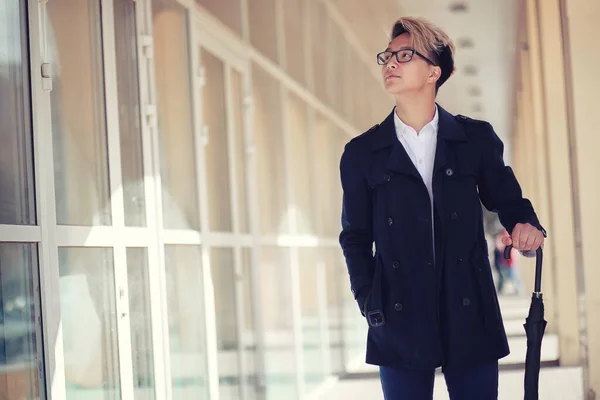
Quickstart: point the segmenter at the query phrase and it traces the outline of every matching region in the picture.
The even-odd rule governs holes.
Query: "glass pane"
[[[0,7],[0,64],[0,144],[0,168],[2,172],[0,184],[0,224],[36,224],[32,154],[32,135],[30,93],[26,2],[1,2]]]
[[[357,94],[354,81],[355,79],[355,70],[348,68],[344,68],[342,72],[343,80],[343,106],[344,116],[349,123],[353,124],[355,100]],[[351,65],[357,61],[358,59],[353,49],[348,42],[345,42],[345,55],[343,59],[344,65]]]
[[[141,112],[140,108],[136,30],[136,3],[129,0],[114,0],[114,16],[115,42],[117,77],[118,103],[120,134],[121,168],[126,226],[146,226],[145,206],[144,175],[142,152]]]
[[[331,370],[331,374],[341,374],[345,372],[345,368],[344,347],[345,345],[343,333],[344,313],[344,300],[348,297],[349,285],[349,278],[343,264],[339,259],[341,255],[339,250],[331,248],[327,248],[322,250],[325,257],[326,278],[328,327],[330,344]]]
[[[325,4],[320,1],[314,1],[310,3],[311,15],[311,35],[313,54],[313,65],[312,65],[314,77],[315,92],[318,98],[326,102],[328,98],[327,89],[328,85],[326,77],[327,55],[326,53],[327,49],[327,32],[329,20]]]
[[[120,399],[120,382],[118,352],[117,321],[115,298],[113,258],[113,250],[109,248],[59,248],[59,269],[60,293],[67,399],[87,399],[93,396],[100,396],[104,399]]]
[[[334,190],[339,181],[339,158],[332,158],[334,146],[334,128],[331,122],[322,115],[317,114],[315,120],[315,169],[319,171],[318,178],[319,182],[318,184],[323,190],[318,191],[318,217],[322,223],[323,234],[329,237],[334,237],[338,235],[341,228],[340,221],[341,215],[332,214],[332,202],[339,202],[341,206],[341,198],[335,198],[336,194]]]
[[[198,399],[208,399],[208,390],[204,327],[202,267],[201,261],[202,257],[200,246],[168,245],[165,249],[166,265],[168,320],[169,326],[173,399],[177,400]]]
[[[315,248],[298,248],[299,260],[300,291],[301,305],[301,320],[303,335],[303,345],[304,379],[307,392],[314,390],[325,379],[325,375],[329,373],[327,365],[324,363],[330,361],[323,358],[323,339],[321,336],[321,323],[319,319],[319,309],[320,293],[325,289],[324,284],[319,278],[319,267],[317,263],[317,253]]]
[[[253,70],[254,116],[254,129],[257,152],[256,156],[258,173],[258,187],[261,230],[263,234],[275,235],[287,232],[289,228],[286,211],[286,185],[281,116],[281,95],[278,82],[259,67],[254,66]]]
[[[277,36],[276,21],[276,11],[275,0],[252,0],[249,10],[249,22],[250,38],[251,44],[265,56],[274,62],[278,64]]]
[[[242,276],[243,292],[242,296],[243,300],[243,321],[241,337],[244,354],[245,375],[243,379],[246,383],[247,390],[244,394],[243,399],[254,400],[263,398],[261,387],[258,378],[257,363],[260,362],[256,350],[257,342],[256,338],[255,309],[254,295],[256,292],[254,285],[256,281],[253,271],[252,264],[252,250],[248,248],[242,248]]]
[[[158,110],[158,124],[160,143],[163,218],[165,227],[175,229],[199,229],[194,131],[193,124],[192,84],[191,80],[187,12],[176,0],[153,0],[153,25],[154,55]]]
[[[348,62],[353,62],[356,67],[354,73],[348,71],[349,73],[347,85],[350,84],[349,88],[352,94],[346,98],[352,103],[350,107],[351,111],[349,121],[356,129],[360,125],[358,121],[361,110],[362,102],[359,97],[362,95],[361,78],[360,62],[355,61],[360,59],[354,47],[349,49],[350,56]]]
[[[294,188],[292,201],[288,208],[292,218],[295,218],[297,233],[307,234],[316,232],[312,201],[313,192],[311,184],[311,165],[312,165],[308,130],[308,109],[305,103],[296,96],[288,92],[287,104],[288,128],[290,135],[291,177]]]
[[[127,248],[127,264],[131,342],[134,386],[135,400],[155,400],[155,382],[154,369],[151,313],[148,262],[148,251],[144,248]]]
[[[261,281],[260,306],[262,314],[265,337],[265,354],[266,392],[268,400],[290,399],[296,399],[294,343],[291,289],[291,275],[289,259],[289,249],[274,247],[262,247],[261,254],[260,276],[264,277]]]
[[[329,210],[329,214],[334,216],[334,218],[329,218],[328,231],[328,236],[333,237],[337,237],[341,230],[342,197],[343,195],[339,173],[339,164],[345,144],[352,138],[342,130],[336,127],[333,131],[331,141],[333,142],[329,148],[330,153],[329,158],[330,163],[328,168],[331,172],[332,180],[330,187],[329,196],[331,196],[328,204]]]
[[[373,125],[369,125],[369,113],[368,102],[361,96],[356,99],[357,103],[356,109],[357,115],[356,127],[362,132]],[[374,83],[371,82],[370,74],[365,64],[360,64],[356,78],[356,82],[359,93],[367,94],[368,99],[371,87]]]
[[[306,11],[308,2],[304,0],[286,0],[282,2],[284,10],[285,38],[286,69],[290,76],[302,84],[306,85],[305,70],[305,31]]]
[[[38,264],[37,246],[32,244],[0,243],[0,398],[7,399],[27,399],[44,398],[43,391],[43,377],[38,377],[38,366],[43,365],[42,352],[42,338],[36,335],[36,322],[40,316],[37,311],[39,307],[37,274]]]
[[[343,71],[340,71],[339,65],[344,65],[345,50],[347,42],[337,24],[331,23],[329,33],[330,39],[328,43],[329,48],[327,53],[331,59],[327,64],[330,69],[327,75],[331,90],[329,100],[335,111],[341,112],[343,99],[342,96],[342,79],[344,75]],[[372,102],[368,101],[366,102],[369,104]]]
[[[48,21],[48,40],[53,70],[53,89],[50,93],[51,105],[57,223],[71,225],[111,225],[110,197],[108,173],[103,66],[100,1],[87,1],[55,0],[47,3]]]
[[[247,173],[247,165],[248,159],[246,149],[247,147],[245,138],[244,101],[243,76],[238,71],[231,69],[231,82],[233,109],[233,116],[235,137],[237,183],[237,195],[239,219],[239,228],[241,233],[250,233],[250,218],[248,193],[249,193]]]
[[[199,4],[206,8],[209,12],[215,16],[230,28],[234,30],[238,35],[242,35],[242,23],[241,0],[196,0]]]
[[[365,318],[361,315],[350,289],[350,282],[344,257],[340,250],[334,254],[331,262],[335,272],[333,273],[341,286],[340,294],[341,292],[342,316],[342,322],[341,327],[342,331],[343,353],[344,360],[349,361],[354,360],[358,357],[364,357],[368,332],[368,326],[365,322]]]
[[[204,124],[208,129],[209,140],[205,148],[207,187],[210,230],[232,232],[232,224],[230,186],[229,150],[227,108],[225,89],[225,74],[223,62],[202,48],[201,53],[201,60],[206,72],[206,83],[203,89],[203,95],[202,99]]]
[[[238,330],[236,302],[236,281],[234,251],[230,248],[212,248],[211,253],[211,273],[213,282],[215,302],[217,337],[217,341],[219,356],[218,362],[219,368],[220,394],[221,398],[228,399],[241,398],[240,388],[239,351]]]

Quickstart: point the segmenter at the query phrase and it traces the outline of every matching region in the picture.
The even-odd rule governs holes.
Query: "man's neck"
[[[406,98],[398,96],[396,99],[396,108],[395,112],[402,122],[414,129],[417,133],[434,118],[435,112],[435,99],[429,96]]]

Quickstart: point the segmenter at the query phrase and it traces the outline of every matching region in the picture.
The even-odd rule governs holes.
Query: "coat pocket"
[[[378,254],[375,255],[375,269],[370,290],[365,300],[364,309],[364,314],[370,327],[379,327],[385,325],[385,317],[383,311],[383,298],[381,280],[383,266],[382,265],[381,260]]]
[[[481,307],[482,318],[487,332],[495,332],[501,329],[502,325],[499,304],[494,283],[492,277],[489,259],[487,253],[487,247],[483,250],[484,244],[478,244],[472,258],[473,273],[477,284],[477,291]]]

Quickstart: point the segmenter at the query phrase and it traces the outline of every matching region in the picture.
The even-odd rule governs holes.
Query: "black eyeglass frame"
[[[402,48],[396,51],[387,50],[377,54],[377,61],[379,65],[386,65],[394,55],[398,63],[403,63],[410,62],[413,58],[415,54],[416,54],[430,64],[434,66],[439,66],[428,58],[413,48]],[[399,53],[404,51],[409,51],[412,53],[410,59],[401,61],[398,57],[398,53]],[[387,62],[381,62],[380,56],[386,53],[391,53],[391,55]]]

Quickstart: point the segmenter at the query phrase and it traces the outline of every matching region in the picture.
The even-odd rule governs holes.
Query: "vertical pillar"
[[[559,357],[561,365],[576,365],[580,364],[579,321],[576,311],[578,307],[577,298],[577,274],[575,256],[572,186],[570,171],[570,161],[564,69],[564,60],[565,55],[562,42],[559,0],[537,0],[537,20],[541,67],[539,74],[541,78],[545,109],[545,137],[547,144],[550,203],[549,213],[552,223],[546,248],[545,259],[551,259],[554,266],[555,290],[556,329],[559,336]]]
[[[534,173],[532,180],[534,184],[533,199],[536,212],[541,222],[549,232],[553,232],[552,221],[550,214],[550,197],[548,173],[547,141],[542,82],[540,51],[540,42],[538,26],[536,0],[526,0],[526,21],[528,41],[528,78],[529,94],[531,129],[528,133],[531,137],[531,145],[528,157],[532,157],[532,168],[530,174]],[[546,316],[548,323],[546,331],[556,333],[556,299],[554,285],[554,272],[553,257],[544,257],[544,271],[542,275],[542,289],[544,293]],[[552,255],[552,246],[546,249],[545,254]]]
[[[600,43],[592,32],[598,32],[598,21],[600,21],[600,2],[589,0],[561,0],[563,29],[563,38],[565,47],[566,73],[570,142],[572,150],[571,166],[573,173],[573,189],[575,210],[576,244],[576,258],[580,268],[585,294],[582,299],[582,315],[584,323],[584,349],[585,361],[584,375],[586,399],[596,399],[600,394],[600,270],[598,266],[598,228],[600,224],[600,200],[598,184],[599,180],[600,160],[598,153],[600,146],[600,135],[598,131],[598,97],[600,93],[600,80],[598,74],[598,65],[600,65]]]

